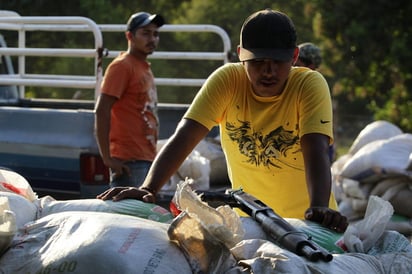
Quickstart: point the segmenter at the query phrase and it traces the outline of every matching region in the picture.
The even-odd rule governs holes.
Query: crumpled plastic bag
[[[177,244],[187,259],[191,267],[193,273],[222,273],[223,270],[228,270],[236,266],[236,261],[227,247],[213,235],[213,232],[208,231],[207,227],[201,224],[196,217],[187,212],[182,212],[172,223],[169,227],[168,231],[169,239]]]
[[[388,223],[394,212],[392,205],[388,202],[377,196],[370,196],[364,218],[360,221],[349,225],[343,236],[344,243],[349,252],[367,253],[367,252],[377,241],[383,234]]]
[[[192,218],[197,218],[200,223],[218,239],[224,243],[229,249],[242,240],[245,232],[244,231],[240,217],[230,206],[226,205],[215,208],[210,207],[207,203],[201,201],[200,197],[192,190],[191,185],[192,179],[187,179],[179,183],[173,200],[178,208],[182,211],[186,211]]]
[[[169,239],[177,244],[185,254],[191,266],[194,273],[222,273],[222,271],[236,268],[236,261],[229,250],[243,239],[244,233],[240,217],[227,205],[216,208],[212,208],[201,200],[192,190],[190,186],[190,179],[179,183],[173,200],[177,207],[182,212],[173,221],[168,230]]]

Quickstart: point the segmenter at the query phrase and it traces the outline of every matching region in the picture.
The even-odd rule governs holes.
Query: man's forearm
[[[330,162],[328,156],[328,147],[327,138],[325,135],[317,134],[311,134],[307,135],[304,135],[302,139],[302,147],[304,155],[307,186],[310,199],[310,207],[328,207],[331,193],[331,179]]]
[[[95,135],[100,154],[105,164],[107,164],[107,163],[110,158],[110,143],[109,139],[110,125],[107,121],[110,121],[110,117],[106,118],[104,118],[96,114],[95,117]]]
[[[176,131],[163,147],[155,159],[142,186],[148,188],[157,193],[162,187],[179,168],[186,158],[200,141],[205,137],[208,132],[208,129],[193,120],[188,120],[184,119],[179,125]]]

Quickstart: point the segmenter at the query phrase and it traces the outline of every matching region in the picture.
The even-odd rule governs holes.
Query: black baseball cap
[[[295,27],[291,19],[285,14],[281,12],[269,9],[265,9],[254,13],[248,17],[242,25],[240,37],[240,42],[239,61],[245,61],[255,59],[270,59],[282,61],[287,61],[292,59],[296,45],[297,36]]]
[[[153,23],[160,27],[165,24],[165,22],[164,18],[160,15],[156,14],[152,14],[145,12],[139,12],[130,16],[130,17],[127,23],[127,29],[128,31],[132,31],[140,27],[146,26],[147,25],[151,23]]]

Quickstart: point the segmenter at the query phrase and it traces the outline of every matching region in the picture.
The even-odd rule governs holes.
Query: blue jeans
[[[126,173],[125,172],[120,176],[115,177],[111,169],[110,172],[110,187],[118,187],[122,186],[122,187],[126,186],[137,187],[141,186],[150,168],[151,164],[151,162],[147,161],[131,161],[125,163],[129,168],[131,173],[130,176]]]

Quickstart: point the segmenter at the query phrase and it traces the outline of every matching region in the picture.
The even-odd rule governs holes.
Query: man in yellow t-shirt
[[[240,63],[226,64],[212,73],[199,92],[173,135],[156,158],[142,187],[138,188],[116,188],[103,193],[97,198],[118,200],[125,198],[135,198],[153,202],[156,194],[167,180],[171,177],[192,150],[207,134],[213,126],[219,125],[222,145],[227,161],[229,178],[234,189],[241,188],[274,209],[281,217],[309,219],[341,233],[347,228],[347,219],[336,210],[337,206],[331,191],[331,174],[327,148],[333,141],[331,100],[327,83],[320,73],[307,68],[293,67],[299,55],[299,49],[296,45],[296,32],[292,21],[283,13],[267,9],[255,13],[248,17],[242,26],[238,51]]]

